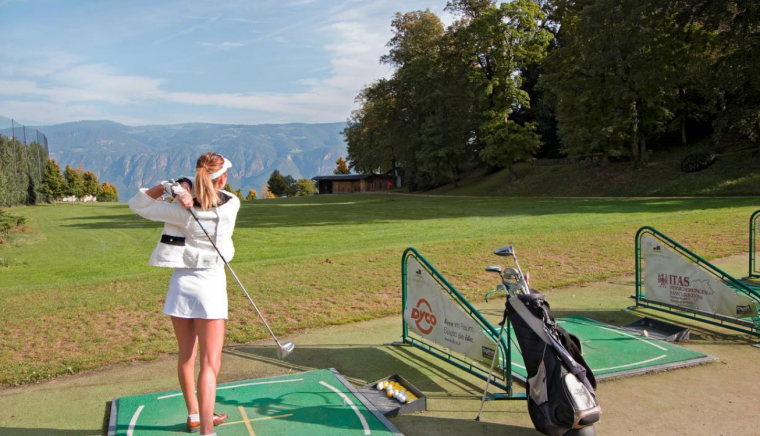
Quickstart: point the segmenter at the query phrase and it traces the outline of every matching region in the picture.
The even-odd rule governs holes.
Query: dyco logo
[[[432,311],[431,307],[425,299],[420,299],[417,304],[417,307],[413,308],[411,312],[411,316],[420,332],[424,334],[429,334],[437,323],[436,318]]]

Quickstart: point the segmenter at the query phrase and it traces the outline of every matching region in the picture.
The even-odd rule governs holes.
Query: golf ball
[[[400,394],[398,399],[401,403],[405,403],[407,398],[406,394],[405,393],[401,393],[403,394]]]
[[[384,381],[383,383],[382,381],[377,383],[376,388],[378,390],[382,390],[385,388],[383,387]]]
[[[387,389],[386,394],[388,398],[392,398],[394,393],[395,392],[391,389],[392,390],[388,390]]]

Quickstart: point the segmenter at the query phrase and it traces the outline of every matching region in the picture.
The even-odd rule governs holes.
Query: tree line
[[[88,196],[94,197],[100,202],[114,202],[118,201],[118,189],[113,185],[107,182],[100,183],[97,176],[92,171],[86,170],[80,167],[76,168],[66,165],[65,170],[62,172],[58,163],[53,159],[47,159],[44,173],[42,179],[42,192],[50,202],[55,202],[60,200],[65,197],[74,197],[78,199],[82,199]]]
[[[392,37],[388,43],[389,51],[379,61],[394,68],[392,76],[365,87],[356,98],[361,107],[353,112],[343,133],[347,141],[350,167],[359,172],[385,172],[401,168],[410,190],[426,189],[447,183],[457,183],[464,171],[474,168],[493,170],[507,168],[515,179],[514,164],[542,157],[600,155],[605,162],[610,159],[630,160],[635,166],[647,159],[651,142],[665,134],[673,135],[686,145],[698,134],[689,127],[707,127],[716,144],[760,140],[760,3],[756,0],[520,0],[500,4],[490,0],[450,0],[445,9],[456,17],[452,25],[445,27],[440,18],[429,10],[397,13],[391,23]]]
[[[0,205],[8,206],[20,204],[33,204],[46,200],[42,191],[42,177],[48,155],[47,150],[37,142],[32,142],[28,145],[17,139],[0,135]]]

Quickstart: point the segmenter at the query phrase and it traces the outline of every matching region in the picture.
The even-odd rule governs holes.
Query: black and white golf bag
[[[593,424],[600,422],[601,408],[595,398],[596,382],[594,376],[581,354],[581,344],[577,337],[569,333],[556,323],[543,294],[533,291],[529,294],[519,294],[508,299],[507,308],[516,338],[520,346],[528,375],[527,391],[529,413],[536,429],[549,436],[578,435],[596,435]]]

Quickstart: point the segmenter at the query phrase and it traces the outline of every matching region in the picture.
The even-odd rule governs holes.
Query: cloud
[[[128,125],[140,125],[155,124],[155,122],[144,118],[126,116],[119,112],[112,112],[104,111],[102,107],[82,104],[62,105],[58,103],[35,101],[2,100],[0,104],[0,114],[11,115],[15,118],[29,120],[46,124],[56,124],[73,121],[105,119],[116,121]]]
[[[234,48],[243,46],[245,44],[241,42],[234,42],[226,41],[221,43],[201,42],[198,43],[200,46],[207,47],[219,50],[229,50]]]
[[[213,17],[202,23],[197,24],[180,31],[167,37],[154,41],[153,44],[156,45],[161,44],[177,37],[191,33],[197,30],[207,26],[222,17],[220,16]]]
[[[354,99],[362,87],[380,78],[389,76],[392,70],[377,61],[387,50],[385,44],[389,37],[387,2],[364,2],[346,1],[324,12],[273,30],[252,40],[215,42],[207,41],[196,42],[197,46],[220,50],[242,49],[244,45],[265,40],[315,45],[327,54],[327,59],[318,65],[305,65],[306,77],[300,80],[297,92],[191,92],[180,88],[168,77],[155,77],[128,73],[101,62],[93,62],[79,56],[65,53],[42,53],[30,63],[44,66],[34,74],[23,74],[31,67],[20,60],[12,62],[9,70],[6,63],[0,63],[0,112],[22,118],[51,122],[60,122],[75,119],[110,119],[127,124],[151,124],[173,122],[205,121],[250,123],[271,122],[330,122],[344,120],[355,107]],[[218,20],[222,15],[218,15],[156,42],[162,42],[193,32]],[[244,18],[229,18],[234,21],[254,22]],[[157,115],[149,120],[141,118],[148,113]]]

